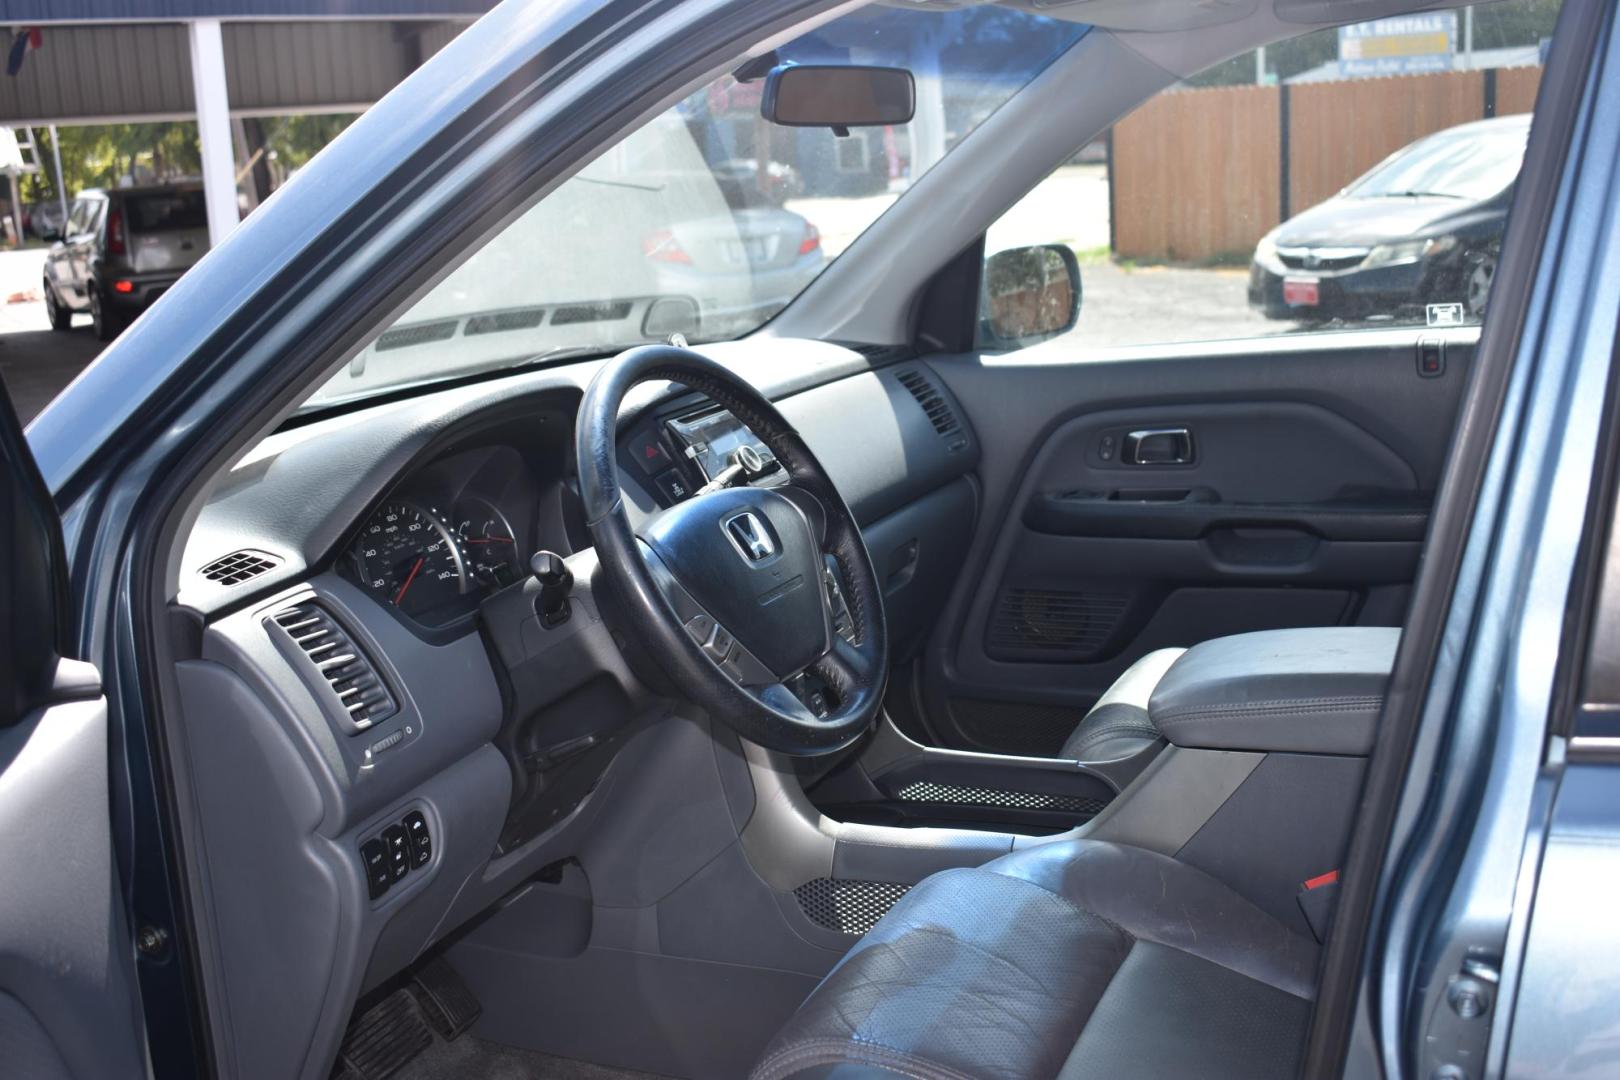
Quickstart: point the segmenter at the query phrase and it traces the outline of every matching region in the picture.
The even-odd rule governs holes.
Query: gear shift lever
[[[548,550],[543,550],[532,555],[530,563],[531,573],[542,588],[536,603],[536,612],[542,625],[549,628],[564,622],[570,617],[571,611],[568,597],[573,585],[574,579],[562,556]]]

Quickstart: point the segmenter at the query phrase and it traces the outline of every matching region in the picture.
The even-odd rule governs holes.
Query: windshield
[[[778,49],[783,62],[905,66],[916,78],[917,113],[909,124],[853,129],[843,138],[829,129],[776,127],[760,117],[762,81],[740,82],[728,75],[701,87],[618,143],[512,223],[359,353],[307,403],[307,407],[386,389],[587,351],[604,352],[680,334],[693,344],[737,337],[757,328],[788,304],[922,174],[1084,33],[1084,29],[995,5],[955,11],[923,11],[875,7],[852,12]]]
[[[1346,192],[1347,196],[1359,198],[1402,196],[1437,196],[1480,201],[1501,193],[1512,183],[1519,170],[1525,150],[1528,131],[1527,118],[1502,121],[1502,127],[1475,127],[1437,134],[1392,157],[1357,181]]]

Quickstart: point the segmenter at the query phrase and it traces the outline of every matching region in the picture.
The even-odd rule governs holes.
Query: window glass
[[[78,236],[87,231],[87,220],[90,200],[78,199],[73,203],[65,230],[65,235],[69,237]]]
[[[138,233],[202,229],[207,227],[205,198],[201,190],[135,196],[126,200],[126,211],[130,229]]]
[[[761,118],[762,81],[723,77],[696,90],[609,150],[500,233],[381,335],[311,399],[311,404],[578,351],[608,352],[678,333],[693,343],[730,338],[755,330],[796,296],[914,181],[1086,31],[1083,26],[989,5],[953,11],[876,6],[852,12],[776,50],[782,62],[904,67],[915,75],[917,111],[909,124],[846,129],[774,126]]]
[[[1079,264],[1081,301],[1071,340],[1088,346],[1109,347],[1369,328],[1474,325],[1486,312],[1545,55],[1562,0],[1508,0],[1495,4],[1391,18],[1302,36],[1229,61],[1151,99],[1046,179],[987,231],[986,257],[1031,245],[1054,244],[1072,249]],[[992,296],[981,298],[980,347],[1007,350],[1045,338],[997,333]]]

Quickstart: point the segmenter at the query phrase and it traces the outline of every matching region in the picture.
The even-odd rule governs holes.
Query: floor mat
[[[434,1035],[432,1045],[394,1075],[390,1080],[662,1080],[652,1074],[624,1070],[533,1052],[464,1035],[448,1043]]]

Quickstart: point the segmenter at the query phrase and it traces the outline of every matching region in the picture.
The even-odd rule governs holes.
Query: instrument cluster
[[[564,536],[543,545],[541,513],[545,488],[516,449],[499,445],[461,452],[431,463],[407,476],[363,522],[345,554],[343,570],[384,605],[427,627],[442,625],[471,613],[485,597],[524,578],[529,555],[540,547],[566,544]]]

